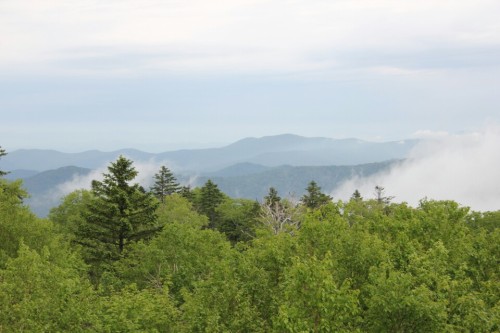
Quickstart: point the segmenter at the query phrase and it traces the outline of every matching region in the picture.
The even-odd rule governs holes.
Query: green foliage
[[[264,204],[270,206],[274,206],[280,203],[281,199],[282,200],[277,191],[274,187],[270,187],[269,190],[268,194],[264,197]]]
[[[88,263],[92,264],[97,278],[104,266],[120,258],[124,249],[134,242],[144,239],[149,239],[162,228],[156,222],[156,211],[158,203],[151,193],[146,193],[139,184],[128,184],[136,177],[137,173],[131,161],[121,156],[108,167],[109,173],[105,174],[103,182],[94,180],[92,184],[92,200],[88,203],[83,215],[85,223],[79,225],[76,233],[75,242],[83,246],[85,250],[85,258]]]
[[[139,291],[135,285],[131,285],[118,292],[116,292],[109,296],[103,297],[102,306],[101,310],[99,314],[102,322],[102,332],[178,332],[176,325],[178,320],[179,312],[170,298],[166,288],[151,290],[147,289]]]
[[[197,208],[199,212],[206,215],[209,219],[209,228],[216,228],[217,221],[219,216],[216,209],[223,201],[225,196],[219,189],[216,184],[209,180],[208,180],[203,187],[200,188],[197,199]]]
[[[7,259],[16,256],[22,241],[31,248],[38,250],[49,244],[52,238],[53,226],[49,221],[39,219],[33,214],[22,203],[22,198],[27,195],[21,188],[21,181],[17,181],[11,182],[4,179],[0,179],[0,269],[4,265]]]
[[[196,202],[195,201],[195,195],[189,185],[185,186],[182,186],[179,190],[178,192],[179,194],[180,195],[188,200],[192,203]]]
[[[177,192],[180,190],[180,186],[173,174],[167,167],[163,166],[162,165],[158,173],[154,175],[155,182],[151,188],[151,192],[162,202],[164,203],[165,197]]]
[[[301,202],[307,207],[313,209],[318,208],[326,203],[331,202],[332,198],[329,196],[321,192],[321,187],[319,187],[315,181],[311,181],[306,189],[307,193],[301,198]]]
[[[187,224],[196,227],[203,227],[209,224],[207,216],[198,214],[189,200],[179,194],[174,193],[165,198],[165,201],[157,208],[157,222],[159,225],[163,225],[171,223],[176,223]]]
[[[252,304],[252,295],[247,293],[245,289],[241,287],[236,268],[241,257],[235,252],[234,256],[220,262],[209,277],[196,283],[193,292],[184,292],[185,303],[181,307],[183,314],[183,327],[186,332],[265,332],[264,327],[264,323],[255,307]]]
[[[165,225],[161,233],[147,244],[141,242],[132,247],[125,258],[115,264],[115,270],[118,280],[113,283],[122,284],[134,283],[141,288],[162,288],[166,285],[170,285],[170,292],[178,302],[182,300],[180,293],[182,289],[192,289],[195,282],[207,278],[211,273],[231,251],[230,245],[221,233],[211,230],[201,230],[195,225],[173,222]]]
[[[339,286],[334,279],[335,264],[328,252],[323,259],[319,260],[315,257],[294,260],[292,266],[287,270],[283,284],[283,298],[280,303],[279,313],[276,319],[275,325],[276,331],[283,332],[352,332],[359,331],[358,326],[361,321],[358,297],[359,291],[351,289],[348,279]]]
[[[245,199],[233,199],[227,198],[216,208],[216,212],[219,217],[216,223],[215,228],[226,235],[229,240],[234,244],[243,241],[247,241],[251,239],[255,236],[255,230],[257,223],[257,219],[260,214],[260,206],[257,202]]]
[[[94,182],[92,191],[76,191],[66,196],[60,206],[52,211],[49,220],[38,219],[22,203],[24,193],[19,182],[0,181],[0,332],[59,332],[64,331],[135,332],[500,332],[500,231],[497,212],[472,212],[453,201],[423,200],[418,207],[356,197],[346,202],[332,202],[329,198],[320,204],[296,205],[271,193],[261,206],[252,201],[228,198],[212,183],[189,192],[195,204],[179,194],[168,195],[162,204],[136,184],[130,185],[136,174],[129,160],[120,157],[101,182]],[[81,253],[90,265],[91,272],[102,275],[99,285],[81,257]],[[68,240],[77,240],[87,246],[82,247]],[[119,248],[121,231],[124,246]]]
[[[44,249],[41,255],[25,246],[21,245],[18,256],[8,261],[6,269],[0,272],[0,331],[13,332],[54,332],[69,331],[73,332],[90,331],[100,331],[100,325],[93,310],[97,299],[88,281],[85,280],[74,266],[78,266],[79,262],[71,262],[72,256],[67,257],[65,265],[55,265],[49,258],[48,250]]]
[[[81,226],[85,224],[85,220],[83,214],[86,208],[94,198],[91,192],[86,190],[77,190],[65,196],[62,200],[61,204],[50,211],[48,218],[55,223],[56,226],[64,233],[73,236]]]

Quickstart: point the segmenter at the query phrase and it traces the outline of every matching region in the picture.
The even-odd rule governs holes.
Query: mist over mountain
[[[0,169],[11,171],[7,178],[14,179],[21,178],[31,197],[26,202],[39,216],[46,216],[51,208],[57,205],[61,197],[73,190],[90,187],[91,180],[100,177],[110,162],[114,161],[121,154],[132,160],[139,171],[139,181],[147,188],[161,165],[165,165],[174,170],[180,182],[193,186],[200,186],[210,178],[214,180],[226,194],[234,197],[261,199],[272,185],[285,196],[302,195],[309,181],[316,180],[325,191],[331,191],[340,183],[354,176],[361,177],[369,176],[389,166],[391,161],[405,158],[418,141],[414,140],[380,143],[370,142],[354,139],[335,139],[316,137],[311,138],[288,134],[258,138],[246,138],[220,148],[181,150],[154,154],[132,149],[126,149],[110,152],[91,150],[79,153],[65,153],[52,150],[32,150],[26,149],[10,152],[0,160]]]
[[[165,164],[175,171],[212,172],[241,163],[251,163],[268,167],[284,165],[303,166],[353,165],[405,158],[410,150],[417,144],[418,140],[410,140],[378,143],[352,139],[310,138],[288,134],[258,138],[246,138],[224,147],[216,148],[171,151],[157,154],[145,152],[133,149],[126,149],[110,152],[92,150],[79,153],[64,153],[52,150],[37,150],[27,149],[12,151],[0,161],[0,168],[7,170],[27,170],[44,171],[71,165],[80,167],[93,169],[101,167],[116,159],[119,155],[123,155],[137,162],[139,161]]]

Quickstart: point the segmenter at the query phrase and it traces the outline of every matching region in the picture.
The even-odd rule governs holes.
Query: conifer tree
[[[268,195],[264,197],[264,204],[269,206],[272,207],[276,206],[281,201],[281,197],[279,196],[277,191],[274,187],[270,187],[269,190]]]
[[[218,205],[222,203],[224,199],[224,194],[219,190],[218,186],[209,179],[201,189],[198,202],[198,208],[201,213],[206,215],[209,219],[209,227],[214,228],[216,223],[217,217],[217,213],[216,209]]]
[[[192,203],[194,203],[195,199],[195,196],[190,186],[188,185],[180,187],[180,188],[178,192],[180,195]]]
[[[306,194],[301,198],[301,202],[307,207],[312,209],[317,208],[331,201],[332,199],[331,197],[321,192],[321,187],[317,185],[316,181],[311,181],[308,186],[306,190],[307,190],[307,194]]]
[[[358,201],[362,201],[363,199],[361,195],[361,194],[357,188],[352,195],[351,198],[351,200]]]
[[[7,155],[7,154],[4,149],[2,149],[1,145],[0,147],[0,159],[3,156]],[[0,177],[4,176],[8,173],[7,172],[0,170]]]
[[[138,173],[132,165],[132,161],[121,156],[107,168],[110,173],[105,173],[103,181],[93,180],[91,191],[94,197],[87,206],[83,217],[85,222],[80,225],[76,233],[77,237],[76,242],[82,244],[87,251],[87,261],[94,264],[111,261],[119,259],[125,248],[132,242],[149,238],[161,229],[156,223],[156,217],[155,212],[158,205],[152,194],[147,192],[137,183],[131,184]]]
[[[151,189],[152,193],[163,203],[165,201],[165,197],[174,193],[176,193],[180,190],[180,186],[173,174],[167,167],[163,166],[162,165],[158,173],[154,175],[155,182]]]

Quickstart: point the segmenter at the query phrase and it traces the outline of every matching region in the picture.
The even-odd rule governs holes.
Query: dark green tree
[[[178,192],[179,194],[180,195],[192,203],[194,203],[195,199],[195,196],[190,186],[188,185],[181,187]]]
[[[0,159],[3,155],[4,156],[7,154],[4,149],[2,149],[1,145],[0,147]],[[7,172],[0,170],[0,177],[4,176],[8,173]]]
[[[268,195],[264,197],[264,203],[265,205],[273,207],[277,205],[281,201],[281,197],[279,196],[277,191],[274,187],[270,187],[269,190]]]
[[[198,205],[197,205],[199,212],[206,215],[209,219],[209,228],[215,228],[216,226],[218,215],[216,208],[223,202],[225,195],[220,190],[216,184],[209,179],[205,184],[200,190],[198,200]]]
[[[151,192],[163,203],[165,201],[165,197],[174,193],[176,193],[180,190],[180,186],[173,174],[167,167],[163,166],[162,165],[158,173],[154,175],[155,182],[151,188]]]
[[[321,187],[317,185],[316,181],[311,181],[307,188],[307,192],[301,199],[301,201],[306,207],[314,209],[319,207],[329,202],[333,199],[329,196],[321,192]]]
[[[357,188],[352,195],[351,198],[351,200],[358,201],[362,201],[363,199],[361,195],[361,194]]]
[[[84,246],[86,250],[86,260],[92,264],[101,264],[119,259],[125,248],[132,242],[149,238],[161,229],[156,222],[155,212],[158,204],[152,194],[147,192],[137,183],[131,184],[138,173],[132,165],[132,161],[121,156],[108,167],[109,173],[105,173],[103,181],[93,180],[91,190],[93,198],[87,206],[83,215],[85,222],[80,225],[76,233],[76,242]]]

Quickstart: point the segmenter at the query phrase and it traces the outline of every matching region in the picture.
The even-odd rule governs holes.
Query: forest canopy
[[[160,169],[150,191],[135,183],[136,172],[131,161],[121,156],[109,169],[102,182],[94,182],[91,190],[79,190],[67,195],[45,220],[37,217],[22,203],[26,195],[19,181],[9,181],[0,176],[0,332],[57,332],[366,332],[495,332],[500,330],[500,211],[475,212],[453,201],[422,200],[417,207],[395,202],[381,191],[372,199],[354,189],[350,201],[336,201],[322,192],[312,179],[306,195],[298,202],[284,198],[273,187],[261,202],[227,197],[212,180],[199,188],[181,187],[166,167]]]

